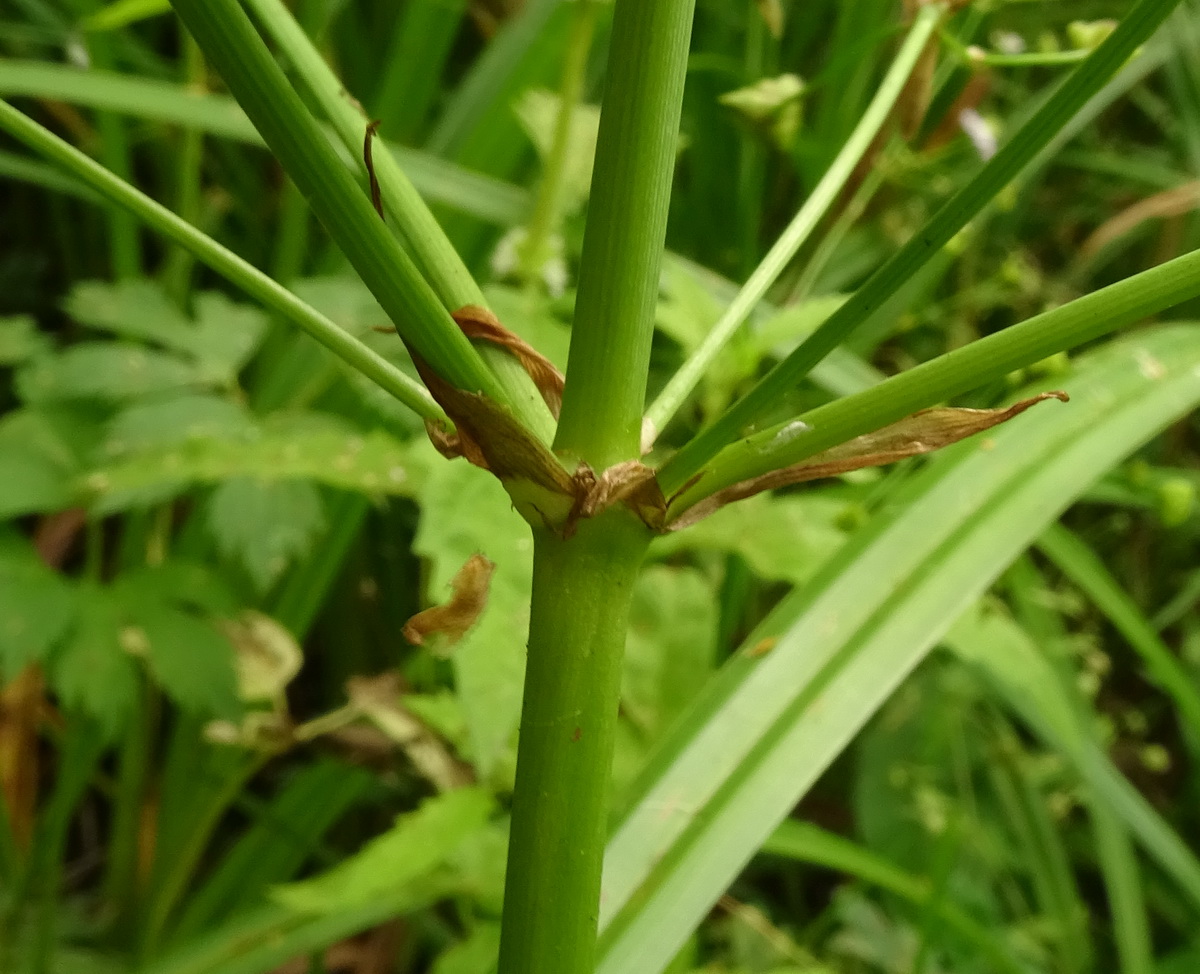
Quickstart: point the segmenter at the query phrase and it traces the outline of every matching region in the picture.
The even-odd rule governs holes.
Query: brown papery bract
[[[1038,403],[1050,399],[1068,402],[1067,393],[1056,391],[1043,393],[1001,409],[980,409],[940,407],[920,411],[897,422],[829,449],[799,463],[733,485],[711,495],[669,521],[667,530],[678,530],[696,523],[726,505],[768,490],[835,476],[868,467],[884,465],[935,451],[1012,419]]]
[[[408,620],[402,631],[405,638],[414,645],[424,645],[426,638],[436,634],[443,637],[442,646],[449,647],[459,642],[477,621],[487,605],[491,577],[496,565],[481,554],[475,554],[468,559],[452,580],[452,597],[445,603],[419,612]]]

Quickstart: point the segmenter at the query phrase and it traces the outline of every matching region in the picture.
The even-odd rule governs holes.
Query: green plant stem
[[[447,311],[454,311],[467,305],[486,306],[483,293],[415,187],[386,147],[380,146],[371,156],[383,206],[408,253]],[[244,0],[294,66],[301,81],[329,119],[347,150],[361,162],[367,122],[356,104],[281,0]],[[554,420],[533,382],[512,355],[490,343],[479,343],[476,347],[510,403],[515,406],[528,428],[547,443],[553,438]]]
[[[1135,849],[1126,825],[1099,796],[1091,795],[1089,803],[1098,860],[1106,887],[1113,934],[1122,974],[1153,974],[1155,967],[1152,944],[1140,871]]]
[[[194,129],[183,131],[178,165],[177,198],[176,210],[182,219],[194,226],[201,222],[203,146],[203,135],[201,131]],[[169,255],[162,273],[163,285],[175,301],[182,306],[186,303],[190,289],[190,278],[195,258],[185,247],[177,246]],[[181,44],[184,54],[184,72],[188,89],[201,92],[205,90],[205,67],[203,56],[194,41],[181,29]]]
[[[118,211],[110,213],[109,236],[113,272],[117,277],[128,279],[140,276],[143,270],[141,247],[136,224],[127,214]],[[112,113],[102,112],[97,116],[96,125],[99,138],[99,155],[101,163],[122,178],[128,180],[132,172],[130,148],[125,120]],[[88,40],[89,56],[99,69],[111,68],[113,62],[110,37],[93,36]]]
[[[962,394],[1013,371],[1116,330],[1200,295],[1200,251],[1195,251],[915,367],[862,392],[814,409],[795,420],[742,439],[722,452],[704,478],[677,498],[679,511],[725,487],[802,461],[821,451],[897,421],[917,411]],[[661,485],[668,496],[683,485],[670,479]]]
[[[59,747],[59,764],[53,792],[39,820],[33,846],[29,878],[32,885],[25,903],[34,910],[31,926],[32,949],[26,970],[33,974],[50,974],[56,969],[54,965],[57,943],[56,932],[63,915],[60,886],[72,818],[94,773],[105,743],[99,728],[77,712],[71,715]],[[19,886],[15,895],[19,904],[25,898]]]
[[[601,872],[606,834],[608,780],[618,708],[622,658],[632,591],[640,562],[650,541],[648,531],[624,510],[614,510],[599,518],[582,522],[577,533],[566,542],[547,531],[535,530],[535,553],[529,648],[506,881],[499,974],[593,974]]]
[[[312,208],[407,343],[443,378],[463,390],[483,393],[500,402],[509,402],[493,374],[485,365],[405,251],[379,219],[365,193],[350,174],[255,31],[238,0],[172,0],[175,10]]]
[[[618,508],[582,524],[569,540],[536,529],[528,662],[520,735],[499,961],[499,974],[593,974],[600,888],[607,819],[607,793],[619,699],[621,666],[632,590],[649,541],[647,529],[626,510]],[[608,71],[565,393],[556,446],[601,469],[638,455],[641,420],[694,0],[617,0]]]
[[[58,99],[74,104],[131,115],[136,118],[201,130],[212,136],[262,147],[263,139],[233,99],[223,95],[190,93],[180,85],[142,77],[101,71],[81,71],[70,66],[20,59],[0,59],[0,95],[7,97],[25,96]],[[446,207],[507,228],[525,219],[530,205],[527,193],[521,188],[423,152],[391,143],[388,147],[409,174],[424,196]]]
[[[964,45],[949,31],[943,31],[941,36],[947,46],[961,62],[972,67],[982,65],[1002,67],[1032,67],[1074,65],[1086,59],[1092,52],[1091,48],[1049,52],[1034,52],[1011,54],[987,51],[977,47]]]
[[[523,276],[530,281],[536,280],[550,255],[549,243],[561,223],[568,157],[574,118],[583,93],[599,7],[597,0],[576,0],[560,88],[560,101],[551,148],[545,163],[534,207],[520,251],[520,260]]]
[[[137,895],[137,870],[143,820],[145,789],[150,761],[152,734],[157,708],[156,692],[143,682],[140,688],[141,705],[133,713],[120,743],[118,771],[111,812],[112,824],[103,890],[105,903],[115,916],[116,925],[123,928],[131,922]]]
[[[144,959],[153,956],[159,946],[166,926],[193,877],[217,825],[251,779],[270,760],[267,754],[252,754],[244,757],[220,782],[218,786],[204,795],[197,817],[185,838],[175,850],[176,856],[164,870],[161,881],[155,884],[142,918],[140,951]]]
[[[1024,169],[1168,16],[1179,0],[1140,0],[1115,31],[1074,71],[1035,114],[966,186],[957,192],[926,225],[887,261],[844,305],[744,397],[670,459],[659,474],[665,488],[681,486],[705,468],[720,451],[739,437],[817,364],[887,300]]]
[[[555,446],[601,468],[639,455],[646,381],[678,133],[694,0],[618,0],[615,7],[606,85],[583,250],[566,386]]]
[[[744,323],[835,202],[883,127],[929,39],[934,32],[944,11],[941,4],[922,7],[892,65],[856,128],[796,215],[700,345],[662,390],[647,411],[647,440],[652,443],[694,389],[738,328]]]
[[[298,326],[337,356],[426,419],[444,419],[444,414],[423,386],[266,275],[141,192],[0,99],[0,128],[57,164],[116,205],[126,209],[152,229],[191,251],[197,258],[274,313]]]
[[[380,144],[373,156],[373,165],[380,185],[382,204],[402,242],[447,309],[454,310],[465,305],[483,303],[482,292],[416,189],[395,159]],[[329,120],[346,149],[361,164],[367,119],[299,24],[281,0],[243,0],[295,70],[296,76]]]

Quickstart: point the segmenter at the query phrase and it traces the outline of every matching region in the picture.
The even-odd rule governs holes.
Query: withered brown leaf
[[[411,617],[402,629],[404,637],[412,644],[423,645],[427,637],[437,633],[443,637],[442,647],[450,647],[459,642],[476,622],[486,607],[491,578],[495,565],[480,553],[471,556],[454,577],[451,584],[452,596],[448,602],[422,611]]]
[[[469,785],[474,780],[470,767],[457,759],[446,744],[423,722],[403,705],[401,682],[395,673],[388,672],[372,677],[351,677],[345,686],[351,703],[389,739],[404,750],[418,771],[441,791]]]
[[[557,420],[560,413],[565,380],[563,375],[552,362],[533,346],[503,326],[493,312],[484,307],[469,305],[456,310],[452,316],[467,338],[485,341],[502,347],[514,355],[535,384],[551,412]]]
[[[1068,402],[1067,393],[1055,391],[1043,393],[1001,409],[979,409],[940,407],[920,411],[897,422],[824,451],[799,463],[732,485],[709,496],[670,520],[667,529],[673,531],[692,525],[726,505],[768,490],[835,476],[859,469],[888,464],[937,450],[1010,420],[1040,402],[1050,399]]]

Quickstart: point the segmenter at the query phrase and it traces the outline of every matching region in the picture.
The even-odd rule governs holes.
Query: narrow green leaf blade
[[[934,461],[912,487],[907,507],[876,522],[848,545],[814,584],[786,600],[747,645],[778,635],[776,647],[759,660],[740,653],[718,677],[647,771],[636,802],[622,819],[608,846],[602,916],[603,974],[660,971],[763,840],[960,613],[1035,536],[1102,472],[1200,400],[1200,328],[1181,326],[1136,335],[1084,360],[1068,387],[1072,406],[1028,415],[990,436],[960,445]]]

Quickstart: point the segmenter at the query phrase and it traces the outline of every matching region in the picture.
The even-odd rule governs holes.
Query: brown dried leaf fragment
[[[475,778],[470,767],[457,759],[447,744],[428,726],[404,706],[400,680],[393,672],[371,677],[353,677],[346,684],[347,694],[352,704],[380,731],[390,740],[402,748],[418,771],[441,792],[470,785]]]
[[[549,525],[563,523],[573,506],[576,493],[573,477],[549,448],[529,432],[508,409],[483,395],[462,392],[443,380],[417,356],[412,356],[424,383],[455,424],[457,433],[450,434],[440,426],[427,423],[426,428],[434,447],[448,458],[462,456],[474,465],[490,471],[502,482],[522,516],[533,523],[540,519]]]
[[[576,472],[577,500],[572,513],[572,521],[582,518],[590,518],[619,503],[627,503],[644,521],[655,516],[665,508],[665,501],[656,481],[655,470],[635,459],[611,466],[597,478],[590,467],[584,465]]]
[[[1133,230],[1146,220],[1178,217],[1200,208],[1200,180],[1196,180],[1172,188],[1140,200],[1107,220],[1092,233],[1079,248],[1081,257],[1088,258],[1096,256],[1102,249]]]
[[[476,622],[486,607],[491,578],[495,565],[480,553],[470,557],[452,580],[452,598],[443,605],[435,606],[418,613],[408,620],[402,631],[405,638],[412,644],[424,646],[425,638],[437,633],[444,637],[442,645],[447,648],[458,643]]]
[[[884,465],[937,450],[1010,420],[1040,402],[1051,399],[1067,402],[1066,392],[1055,391],[1043,393],[1001,409],[978,409],[939,407],[920,411],[893,424],[843,443],[799,463],[736,484],[717,492],[688,509],[669,522],[667,530],[678,530],[696,523],[726,505],[768,490],[835,476],[867,467]]]
[[[363,153],[364,165],[368,174],[372,204],[382,220],[386,221],[382,201],[380,185],[375,171],[373,159],[373,141],[382,120],[374,120],[367,125],[364,137]]]
[[[471,339],[484,341],[503,347],[517,358],[522,367],[534,382],[547,406],[555,418],[559,417],[565,380],[563,375],[551,361],[526,341],[504,327],[490,309],[469,304],[455,311],[452,317],[466,336]]]

